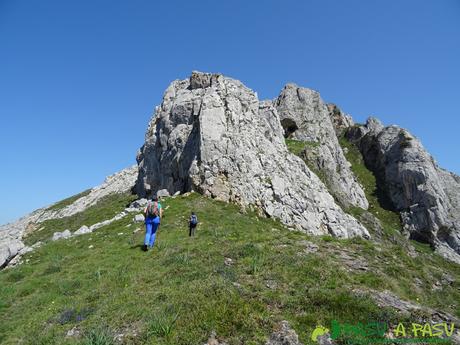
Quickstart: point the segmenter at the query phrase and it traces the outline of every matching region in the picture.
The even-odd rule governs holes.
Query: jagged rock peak
[[[244,207],[254,207],[268,215],[279,219],[285,224],[313,234],[330,234],[341,237],[360,236],[370,237],[367,230],[355,219],[342,211],[319,178],[308,168],[302,160],[288,151],[284,140],[283,129],[276,109],[270,101],[259,102],[256,94],[239,81],[217,74],[193,72],[191,78],[173,81],[165,92],[162,102],[150,123],[145,143],[138,152],[139,175],[136,186],[138,194],[143,197],[152,192],[165,189],[171,194],[193,190],[217,199],[235,202]]]
[[[211,86],[216,83],[217,83],[219,77],[223,77],[222,76],[221,74],[203,73],[198,71],[193,71],[191,76],[190,77],[190,89],[206,88]]]
[[[348,128],[353,126],[354,122],[351,116],[342,112],[342,110],[336,105],[332,103],[328,103],[327,106],[329,113],[329,115],[334,126],[334,128],[336,132],[337,137],[340,137]]]
[[[285,137],[297,140],[304,141],[306,145],[302,155],[310,167],[321,175],[332,193],[344,207],[356,206],[364,209],[368,209],[368,202],[361,186],[352,172],[349,164],[344,155],[336,134],[337,129],[334,125],[331,118],[330,109],[322,100],[319,93],[311,89],[299,87],[295,84],[289,83],[283,89],[274,103],[280,118]],[[332,111],[335,111],[337,120],[339,115],[343,117],[342,122],[352,123],[352,120],[346,117],[337,108],[332,107]]]

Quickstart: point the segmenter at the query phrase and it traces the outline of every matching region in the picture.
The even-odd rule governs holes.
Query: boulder
[[[160,198],[163,197],[169,197],[170,195],[167,189],[164,189],[157,191],[156,196]]]
[[[368,209],[368,202],[364,192],[350,168],[350,164],[345,157],[336,135],[336,128],[332,122],[329,108],[322,100],[319,93],[311,89],[303,88],[291,83],[285,86],[274,103],[284,129],[284,137],[305,142],[305,147],[301,155],[312,169],[320,175],[330,191],[344,207],[356,206],[364,209]],[[339,118],[348,125],[353,121],[344,115],[336,107],[331,110],[336,113],[335,119]]]
[[[73,236],[76,236],[84,234],[90,233],[93,231],[85,225],[84,225],[78,229],[78,230],[73,233]]]
[[[25,247],[24,243],[20,240],[15,238],[7,237],[0,240],[0,268],[4,267],[24,249]]]
[[[134,220],[133,218],[134,222],[144,222],[145,220],[145,219],[144,215],[140,214],[136,214],[138,215],[135,215]]]
[[[139,169],[136,191],[140,197],[145,197],[153,191],[166,189],[170,195],[178,192],[185,193],[194,190],[213,198],[237,203],[243,207],[255,208],[264,214],[278,219],[288,226],[316,235],[329,234],[340,237],[362,236],[369,237],[368,231],[355,219],[340,208],[319,178],[311,171],[301,159],[288,151],[284,139],[284,133],[277,110],[271,102],[260,102],[255,93],[238,81],[218,74],[196,73],[190,79],[174,81],[166,90],[162,102],[148,126],[145,143],[139,150],[137,158]]]
[[[148,203],[148,199],[144,198],[140,198],[142,199],[135,200],[135,201],[131,203],[129,207],[132,208],[141,209],[146,207]]]
[[[52,241],[60,240],[61,239],[65,239],[71,237],[72,234],[71,233],[69,230],[66,230],[62,232],[56,232],[53,234]]]

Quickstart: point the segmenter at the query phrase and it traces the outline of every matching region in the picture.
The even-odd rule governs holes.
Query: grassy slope
[[[364,190],[369,203],[369,209],[366,211],[358,207],[351,208],[344,210],[365,223],[363,213],[369,212],[379,220],[383,228],[383,237],[378,241],[374,245],[384,252],[387,257],[377,254],[377,259],[382,261],[380,267],[374,269],[375,273],[385,280],[385,286],[403,298],[419,301],[423,300],[425,304],[448,310],[455,315],[460,316],[458,301],[460,301],[460,291],[451,286],[446,294],[442,297],[430,291],[434,282],[441,280],[443,273],[454,272],[454,277],[458,281],[460,271],[458,267],[434,254],[428,245],[405,239],[401,234],[401,223],[399,214],[381,205],[382,196],[378,188],[376,179],[373,173],[365,166],[363,158],[358,148],[343,136],[338,140],[344,150],[346,158],[351,164],[351,168]],[[286,144],[291,152],[300,156],[303,150],[312,145],[307,142],[286,139]],[[405,248],[409,245],[414,246],[418,252],[423,252],[424,256],[414,259],[409,257]],[[416,278],[423,282],[421,287],[415,284]],[[394,260],[387,260],[390,256]],[[416,290],[416,297],[412,294]]]
[[[135,197],[124,194],[116,194],[100,199],[98,204],[88,208],[83,212],[75,214],[69,217],[58,219],[52,219],[42,222],[38,229],[30,234],[28,236],[25,240],[26,245],[30,245],[39,241],[45,241],[51,237],[54,232],[68,229],[72,232],[79,229],[83,224],[88,226],[109,219],[110,219],[123,210],[127,204],[136,199]]]
[[[168,344],[202,344],[213,329],[230,344],[262,344],[278,320],[288,319],[303,342],[309,344],[311,331],[318,324],[329,325],[332,319],[347,322],[396,319],[390,311],[377,308],[370,300],[354,298],[350,292],[353,287],[383,289],[390,289],[403,297],[459,314],[456,304],[460,298],[458,279],[459,269],[423,248],[418,249],[420,255],[414,260],[397,246],[390,243],[383,245],[357,239],[341,241],[329,237],[311,238],[301,233],[289,231],[278,223],[268,219],[260,219],[251,213],[241,214],[236,206],[193,195],[164,200],[166,211],[156,248],[147,254],[138,247],[143,238],[143,230],[133,234],[133,230],[143,225],[133,224],[130,216],[89,234],[66,240],[46,243],[34,252],[24,256],[28,263],[0,272],[0,344],[98,344],[94,339],[121,332],[128,334],[125,343]],[[52,225],[56,231],[75,227],[80,220],[90,221],[119,212],[134,197],[125,195],[111,197],[76,217],[54,221]],[[346,249],[354,256],[362,256],[369,264],[369,272],[347,271],[338,255]],[[457,283],[440,291],[430,291],[431,282],[440,278],[444,271],[456,277]],[[195,210],[201,222],[194,239],[187,237],[186,220],[190,210]],[[319,245],[319,251],[312,254],[302,254],[304,238]],[[65,339],[65,333],[76,325],[84,335],[77,339]],[[427,283],[425,290],[415,289],[411,281],[415,276]],[[233,265],[227,266],[223,263],[226,257],[233,259]],[[41,232],[51,234],[48,223]]]
[[[91,188],[80,193],[70,197],[62,200],[52,205],[47,209],[50,210],[56,210],[61,209],[71,204],[80,198],[85,196],[89,194],[91,192]]]
[[[75,230],[84,224],[89,225],[113,217],[135,198],[130,195],[112,195],[82,213],[63,219],[44,222],[38,230],[27,237],[29,245],[41,239],[46,244],[23,259],[29,260],[26,264],[0,272],[0,344],[72,344],[77,343],[108,344],[116,333],[126,333],[125,343],[170,344],[202,344],[213,330],[231,344],[260,344],[272,330],[274,324],[281,319],[289,320],[303,342],[308,344],[311,331],[317,324],[329,325],[332,319],[353,323],[374,320],[397,320],[390,310],[380,310],[370,300],[354,298],[350,291],[354,288],[388,289],[405,298],[459,315],[458,304],[460,297],[460,269],[432,253],[427,247],[415,244],[419,257],[411,258],[401,247],[401,235],[396,244],[388,237],[379,242],[325,238],[312,238],[300,233],[288,231],[278,223],[268,219],[261,219],[250,213],[241,214],[236,207],[194,195],[164,200],[164,206],[168,207],[155,251],[143,253],[139,247],[143,237],[143,229],[133,235],[133,229],[142,228],[128,217],[98,230],[94,233],[63,241],[49,242],[52,232],[66,229]],[[371,205],[370,212],[380,219],[387,234],[396,235],[400,224],[396,214],[381,207],[376,192],[375,177],[365,168],[358,150],[342,138],[341,144],[348,149],[347,157],[354,172],[364,187]],[[368,271],[349,271],[340,258],[342,251],[367,262]],[[187,238],[186,219],[192,209],[196,211],[201,221],[196,238]],[[457,281],[439,291],[431,290],[433,282],[441,280],[447,272]],[[318,252],[305,255],[301,241],[306,239],[319,245]],[[83,335],[76,339],[65,339],[65,333],[76,325]],[[305,147],[305,143],[288,141],[289,148],[298,155]],[[233,259],[233,265],[224,265],[225,257]],[[363,210],[347,210],[359,217]],[[415,278],[420,279],[421,285],[414,285]]]

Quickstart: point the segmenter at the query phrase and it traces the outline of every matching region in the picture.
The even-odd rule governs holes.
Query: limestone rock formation
[[[0,240],[0,268],[3,268],[8,263],[10,259],[16,256],[25,246],[19,239],[13,237],[7,236],[6,236]]]
[[[342,112],[340,108],[339,109],[337,105],[330,103],[327,106],[329,113],[330,118],[334,127],[337,137],[339,137],[350,127],[354,125],[354,122],[351,116]]]
[[[220,75],[194,72],[189,79],[174,81],[166,90],[162,102],[148,126],[145,143],[138,153],[139,175],[136,187],[138,194],[143,197],[152,192],[165,189],[172,195],[177,192],[198,191],[205,195],[227,201],[233,201],[244,207],[255,207],[268,215],[279,219],[285,224],[316,235],[329,234],[340,237],[362,236],[369,237],[368,231],[353,217],[343,212],[320,180],[305,164],[302,160],[288,151],[284,141],[283,129],[277,111],[271,102],[259,102],[255,93],[240,82]]]
[[[76,236],[85,234],[90,233],[92,232],[90,228],[85,225],[82,226],[77,230],[73,233],[73,236]]]
[[[349,129],[348,137],[358,145],[363,155],[366,165],[372,170],[390,202],[390,206],[400,212],[405,231],[411,238],[432,244],[442,255],[460,264],[460,177],[454,174],[441,169],[423,147],[419,140],[404,129],[397,126],[390,126],[384,127],[376,118],[369,118],[364,126],[356,126]]]
[[[350,168],[350,164],[346,159],[339,144],[335,131],[339,131],[352,123],[351,118],[341,113],[337,107],[332,106],[328,107],[322,100],[318,92],[292,84],[287,84],[274,103],[284,129],[286,137],[306,142],[306,146],[302,154],[310,166],[321,174],[331,192],[344,207],[356,206],[364,209],[368,209],[368,203],[363,190]]]
[[[72,236],[72,232],[71,234],[70,230],[66,230],[62,232],[56,232],[53,234],[52,241],[57,241],[57,240],[70,238]]]
[[[103,198],[111,194],[129,192],[135,184],[137,177],[137,166],[134,165],[110,176],[108,176],[102,184],[92,189],[89,194],[81,197],[71,204],[61,209],[55,210],[48,210],[40,215],[36,220],[38,222],[42,222],[48,219],[53,219],[67,217],[83,211],[87,208],[94,205]]]

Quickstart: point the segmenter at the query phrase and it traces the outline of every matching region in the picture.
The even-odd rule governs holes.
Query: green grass
[[[120,194],[113,194],[106,197],[99,201],[98,204],[88,208],[84,212],[78,213],[72,216],[58,219],[51,219],[41,223],[39,229],[31,233],[25,238],[25,242],[27,245],[31,245],[39,241],[43,242],[49,240],[52,236],[54,232],[61,232],[67,229],[71,231],[78,230],[83,225],[89,226],[113,217],[120,212],[132,202],[136,199],[133,195],[126,193]]]
[[[46,209],[50,211],[54,210],[58,210],[70,205],[80,198],[85,196],[89,194],[91,192],[91,188],[80,193],[65,199],[54,204],[50,206],[50,207]]]
[[[0,272],[0,344],[112,344],[114,335],[124,332],[126,344],[203,344],[213,330],[229,344],[263,344],[277,322],[287,319],[304,344],[311,344],[310,335],[317,324],[330,325],[332,320],[353,323],[377,320],[400,320],[392,311],[379,308],[369,299],[355,297],[350,291],[355,288],[389,289],[403,297],[457,314],[460,297],[460,268],[417,246],[418,258],[411,258],[398,246],[390,243],[378,244],[360,239],[342,240],[309,236],[288,230],[271,219],[259,218],[253,213],[242,214],[236,206],[193,194],[186,197],[164,199],[165,214],[154,251],[144,252],[139,249],[143,239],[143,224],[133,224],[131,215],[91,233],[70,239],[46,243],[35,251],[26,255],[27,263]],[[128,194],[110,197],[79,215],[47,223],[44,230],[69,228],[74,229],[87,222],[99,221],[120,212],[133,197]],[[363,257],[368,263],[369,271],[348,271],[341,261],[339,253],[345,250]],[[444,273],[452,275],[457,281],[440,291],[431,291],[431,284]],[[187,219],[193,209],[201,220],[194,238],[188,238]],[[320,250],[312,254],[303,254],[301,241],[306,239],[317,244]],[[76,326],[81,332],[80,338],[66,338],[64,334]],[[416,277],[428,285],[422,290],[415,288],[413,282]],[[226,266],[224,258],[232,258],[232,264]]]
[[[317,147],[321,144],[319,142],[311,141],[303,141],[291,139],[285,139],[285,142],[290,152],[296,155],[300,155],[302,151],[306,148],[312,148]]]
[[[364,189],[369,205],[368,211],[374,215],[381,223],[386,235],[400,237],[400,231],[402,227],[398,212],[393,211],[388,205],[389,203],[384,194],[378,187],[376,179],[374,175],[365,165],[361,154],[356,146],[350,142],[343,136],[340,136],[339,142],[343,149],[346,157],[351,164],[351,169]],[[308,147],[316,147],[320,143],[312,142],[307,142],[289,139],[286,139],[286,144],[290,152],[297,155],[302,158],[302,151]],[[327,177],[324,172],[311,165],[307,160],[306,163],[308,166],[321,180],[330,191],[330,188]],[[344,210],[362,221],[364,217],[361,217],[366,211],[358,207],[350,207]],[[341,203],[335,198],[339,204]]]
[[[368,211],[372,213],[377,219],[379,219],[386,234],[392,236],[398,236],[401,232],[402,226],[398,212],[391,210],[391,208],[387,206],[383,207],[383,205],[388,205],[389,203],[386,199],[383,192],[379,190],[375,175],[365,166],[362,155],[357,147],[343,136],[339,138],[339,142],[343,149],[347,159],[351,164],[351,169],[364,189],[369,205]],[[355,216],[359,219],[364,210],[357,208],[349,208],[348,212]]]
[[[297,140],[289,139],[285,139],[285,142],[287,146],[289,151],[294,154],[299,155],[304,149],[306,145],[305,142]]]

